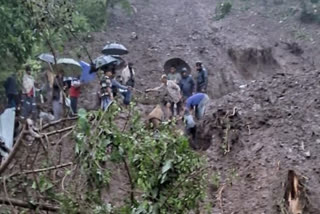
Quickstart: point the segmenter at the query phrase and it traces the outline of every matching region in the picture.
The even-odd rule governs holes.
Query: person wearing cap
[[[162,84],[158,87],[151,89],[147,89],[146,92],[158,91],[165,90],[165,95],[163,101],[165,108],[166,119],[168,119],[172,116],[174,115],[174,108],[176,107],[178,112],[179,109],[178,106],[181,100],[181,93],[180,88],[174,81],[170,80],[168,80],[167,75],[166,76],[165,74],[161,76],[161,80]]]
[[[191,96],[193,96],[192,95],[194,91],[195,86],[195,82],[192,77],[193,76],[189,75],[186,68],[183,68],[182,71],[182,78],[179,83],[180,88],[182,93],[183,99],[185,100]]]
[[[196,93],[187,99],[185,105],[185,116],[189,112],[194,110],[195,111],[195,115],[198,120],[200,120],[203,116],[205,112],[206,105],[209,101],[209,98],[207,94],[201,93]]]
[[[202,62],[198,61],[197,63],[196,61],[196,69],[198,72],[197,79],[197,83],[196,92],[202,93],[206,93],[207,92],[208,78],[208,74],[206,70],[203,66]]]
[[[181,79],[181,74],[178,72],[177,71],[175,67],[173,66],[171,66],[169,73],[167,77],[168,77],[168,80],[171,80],[178,84],[179,84],[179,83]]]

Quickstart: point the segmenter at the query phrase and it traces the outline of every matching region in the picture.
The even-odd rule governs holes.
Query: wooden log
[[[58,212],[60,208],[49,204],[35,203],[30,203],[17,199],[8,198],[4,198],[0,197],[0,204],[12,205],[14,206],[31,209],[32,210],[37,210],[37,209],[54,212]]]

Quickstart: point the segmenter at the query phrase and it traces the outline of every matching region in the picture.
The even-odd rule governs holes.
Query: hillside
[[[99,56],[102,48],[107,42],[118,42],[124,44],[130,52],[124,58],[128,61],[133,62],[137,76],[136,81],[137,89],[142,90],[159,85],[165,62],[170,59],[178,57],[184,59],[192,69],[192,75],[195,76],[195,62],[201,60],[209,73],[209,88],[208,93],[211,99],[204,118],[198,122],[196,140],[189,143],[196,152],[192,153],[186,147],[184,151],[204,157],[208,160],[207,196],[201,203],[201,208],[197,213],[228,214],[288,214],[286,209],[288,197],[294,197],[290,178],[299,178],[298,187],[299,208],[291,214],[320,214],[319,164],[320,140],[320,73],[318,69],[320,65],[320,36],[319,25],[312,23],[302,23],[300,17],[302,10],[299,0],[255,0],[227,1],[232,3],[232,9],[223,17],[217,18],[215,14],[223,1],[217,0],[130,0],[131,9],[129,14],[120,7],[109,8],[108,27],[101,32],[90,32],[85,44],[93,58]],[[7,193],[5,179],[10,193],[28,202],[26,206],[33,209],[36,203],[49,202],[57,206],[63,203],[64,207],[78,209],[85,213],[89,210],[93,198],[84,198],[80,191],[97,190],[99,186],[86,186],[90,176],[83,174],[85,161],[92,163],[88,151],[102,141],[100,135],[111,141],[114,121],[118,128],[116,135],[121,141],[124,133],[124,139],[137,143],[128,121],[136,116],[129,109],[119,108],[120,113],[109,121],[103,121],[99,112],[89,112],[76,123],[73,119],[40,128],[47,136],[41,140],[24,138],[22,146],[5,174],[2,193]],[[108,170],[108,188],[101,188],[101,198],[104,203],[117,208],[123,206],[134,193],[140,200],[144,195],[139,188],[135,193],[127,161],[118,147],[112,152],[109,144],[96,149],[110,159],[117,159],[117,163],[97,157],[97,177],[101,179],[101,167]],[[78,107],[90,110],[98,109],[98,105],[96,93],[100,85],[97,80],[83,87]],[[32,181],[34,175],[33,168],[45,168],[51,162],[60,167],[39,175],[40,184]],[[64,46],[64,55],[74,55],[79,48],[78,40],[70,40]],[[139,114],[143,121],[155,105],[140,103],[137,98]],[[83,162],[79,158],[79,136],[88,141],[97,142],[88,149],[84,143],[82,157],[88,158]],[[153,139],[157,133],[144,132],[144,128],[140,127],[134,131],[141,133],[148,133],[143,140],[154,143]],[[92,122],[87,136],[79,131],[86,123]],[[176,133],[168,139],[176,142],[179,137]],[[62,199],[49,197],[56,192]],[[132,154],[138,151],[126,145]],[[24,176],[26,180],[20,181],[18,176]],[[37,198],[40,200],[29,202],[30,198]],[[4,206],[8,211],[12,205],[8,204]],[[88,202],[79,205],[79,200]],[[88,208],[88,210],[81,210],[81,206]],[[92,173],[90,166],[85,169]],[[66,127],[68,132],[62,135]],[[160,161],[159,170],[163,169]],[[85,54],[81,56],[87,61]],[[139,93],[133,95],[139,98]],[[70,197],[79,194],[74,198]]]

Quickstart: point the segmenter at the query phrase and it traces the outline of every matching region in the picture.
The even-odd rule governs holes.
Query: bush
[[[131,188],[130,200],[122,207],[115,208],[118,212],[113,213],[138,213],[142,214],[153,213],[187,213],[198,208],[201,201],[204,198],[207,180],[206,163],[205,159],[199,154],[191,150],[185,137],[180,135],[176,130],[173,124],[163,124],[156,133],[150,130],[145,129],[138,112],[134,112],[130,119],[128,119],[128,130],[124,128],[119,129],[114,121],[119,112],[119,108],[113,104],[109,109],[107,113],[101,111],[88,113],[82,110],[79,111],[79,116],[78,125],[75,134],[77,143],[76,146],[76,153],[83,176],[87,178],[91,188],[98,191],[93,193],[89,188],[87,194],[87,200],[90,201],[90,207],[84,208],[92,211],[92,207],[103,206],[103,200],[100,200],[100,190],[108,187],[109,181],[111,174],[107,166],[111,164],[104,164],[111,161],[115,164],[124,165],[127,172],[129,181]],[[111,153],[106,153],[108,148],[112,148]],[[138,191],[142,192],[138,195],[133,194]],[[97,121],[91,121],[93,117]],[[79,201],[78,204],[84,204]]]
[[[232,8],[232,3],[227,1],[225,1],[217,5],[215,12],[215,19],[218,20],[222,19],[227,15],[229,14]]]
[[[320,5],[318,4],[319,0],[310,0],[310,4],[309,2],[302,2],[301,8],[302,6],[302,11],[300,15],[300,21],[304,23],[320,23]]]

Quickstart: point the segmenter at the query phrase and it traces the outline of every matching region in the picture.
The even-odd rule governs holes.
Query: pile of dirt
[[[230,94],[212,102],[207,110],[205,118],[200,122],[197,135],[199,137],[198,142],[200,147],[207,149],[209,143],[209,148],[206,152],[211,165],[215,167],[214,173],[220,177],[220,183],[225,185],[222,195],[221,204],[225,213],[278,213],[282,206],[286,204],[284,197],[286,179],[289,170],[294,170],[301,178],[305,178],[304,188],[306,189],[307,200],[303,213],[314,214],[320,213],[319,203],[320,199],[319,175],[320,171],[318,166],[320,147],[320,99],[320,72],[314,71],[305,74],[297,75],[286,75],[282,73],[276,74],[264,81],[252,81],[249,85],[244,85],[240,91]],[[212,213],[220,213],[221,208]],[[225,145],[230,145],[230,152]],[[216,192],[212,192],[212,196],[215,197]]]

